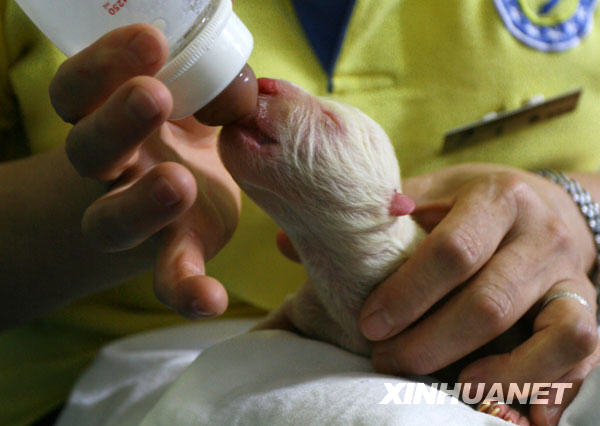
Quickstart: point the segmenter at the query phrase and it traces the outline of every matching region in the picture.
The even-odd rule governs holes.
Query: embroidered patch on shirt
[[[550,15],[562,5],[563,10],[569,7],[569,0],[547,0],[542,2],[537,10],[532,10],[527,0],[494,0],[495,5],[504,23],[513,36],[526,45],[541,51],[563,51],[578,45],[591,29],[593,24],[593,15],[599,0],[572,0],[573,6],[568,16]]]

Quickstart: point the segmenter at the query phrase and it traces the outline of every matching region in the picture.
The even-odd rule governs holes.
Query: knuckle
[[[434,249],[438,260],[443,264],[448,264],[464,273],[471,272],[480,262],[483,256],[483,245],[481,241],[474,231],[468,228],[466,224],[462,226],[464,227],[455,229],[442,237],[439,242],[437,247]]]
[[[496,182],[498,186],[503,188],[506,192],[510,192],[514,190],[519,190],[523,182],[523,181],[519,175],[511,171],[499,171],[493,175],[493,178]]]
[[[501,172],[496,175],[497,182],[503,193],[511,196],[518,200],[519,198],[529,199],[531,195],[535,193],[528,183],[523,180],[522,177],[512,172]]]
[[[514,205],[517,211],[530,206],[540,199],[534,189],[520,176],[512,172],[499,172],[495,177],[497,187],[499,192],[499,196],[508,203]]]
[[[567,343],[564,347],[568,347],[576,359],[580,360],[585,358],[596,350],[598,343],[598,332],[595,324],[588,319],[586,314],[586,317],[581,317],[574,321],[564,324],[562,328],[561,334]]]
[[[512,301],[499,289],[494,289],[493,293],[487,289],[478,289],[473,295],[471,301],[474,312],[474,317],[482,323],[486,324],[486,328],[493,334],[497,335],[502,333],[510,326],[513,308]]]
[[[562,252],[569,252],[573,247],[574,242],[567,228],[562,220],[557,217],[553,216],[544,221],[543,228],[546,237],[548,246]]]
[[[563,265],[563,270],[567,270],[574,269],[578,270],[583,269],[583,262],[584,262],[575,240],[570,233],[564,221],[556,216],[551,216],[542,223],[542,231],[544,238],[544,247],[546,251],[551,253],[551,258],[556,259],[558,255],[559,262]]]

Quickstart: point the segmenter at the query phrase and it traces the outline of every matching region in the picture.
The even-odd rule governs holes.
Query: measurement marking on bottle
[[[117,14],[120,10],[126,6],[127,0],[117,0],[117,1],[113,3],[107,2],[103,4],[103,8],[111,15],[113,16]]]

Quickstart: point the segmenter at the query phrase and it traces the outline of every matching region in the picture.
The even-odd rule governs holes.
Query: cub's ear
[[[415,204],[413,200],[407,196],[398,192],[395,190],[390,204],[389,211],[390,216],[403,216],[412,213],[415,208]]]

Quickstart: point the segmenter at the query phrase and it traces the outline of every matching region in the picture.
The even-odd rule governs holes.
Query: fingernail
[[[192,303],[192,312],[195,317],[200,318],[204,318],[213,317],[214,313],[209,312],[205,311],[201,303],[197,301]]]
[[[361,329],[366,338],[373,340],[380,340],[386,337],[391,331],[394,325],[392,319],[384,309],[378,309],[363,320]]]
[[[141,64],[148,66],[158,63],[162,56],[162,52],[154,35],[146,31],[140,31],[130,42],[128,46],[130,51]]]
[[[490,408],[491,404],[492,403],[488,401],[484,401],[477,407],[477,411],[481,412],[485,412]]]
[[[496,405],[494,408],[489,411],[488,410],[488,414],[492,415],[493,416],[497,416],[501,409],[500,406]]]
[[[161,176],[155,181],[152,192],[152,196],[155,202],[161,206],[166,207],[171,207],[176,204],[180,202],[181,198],[171,185],[165,178]]]
[[[160,115],[161,111],[154,98],[145,90],[139,87],[135,87],[128,96],[127,103],[129,108],[137,118],[143,121],[151,121]]]

